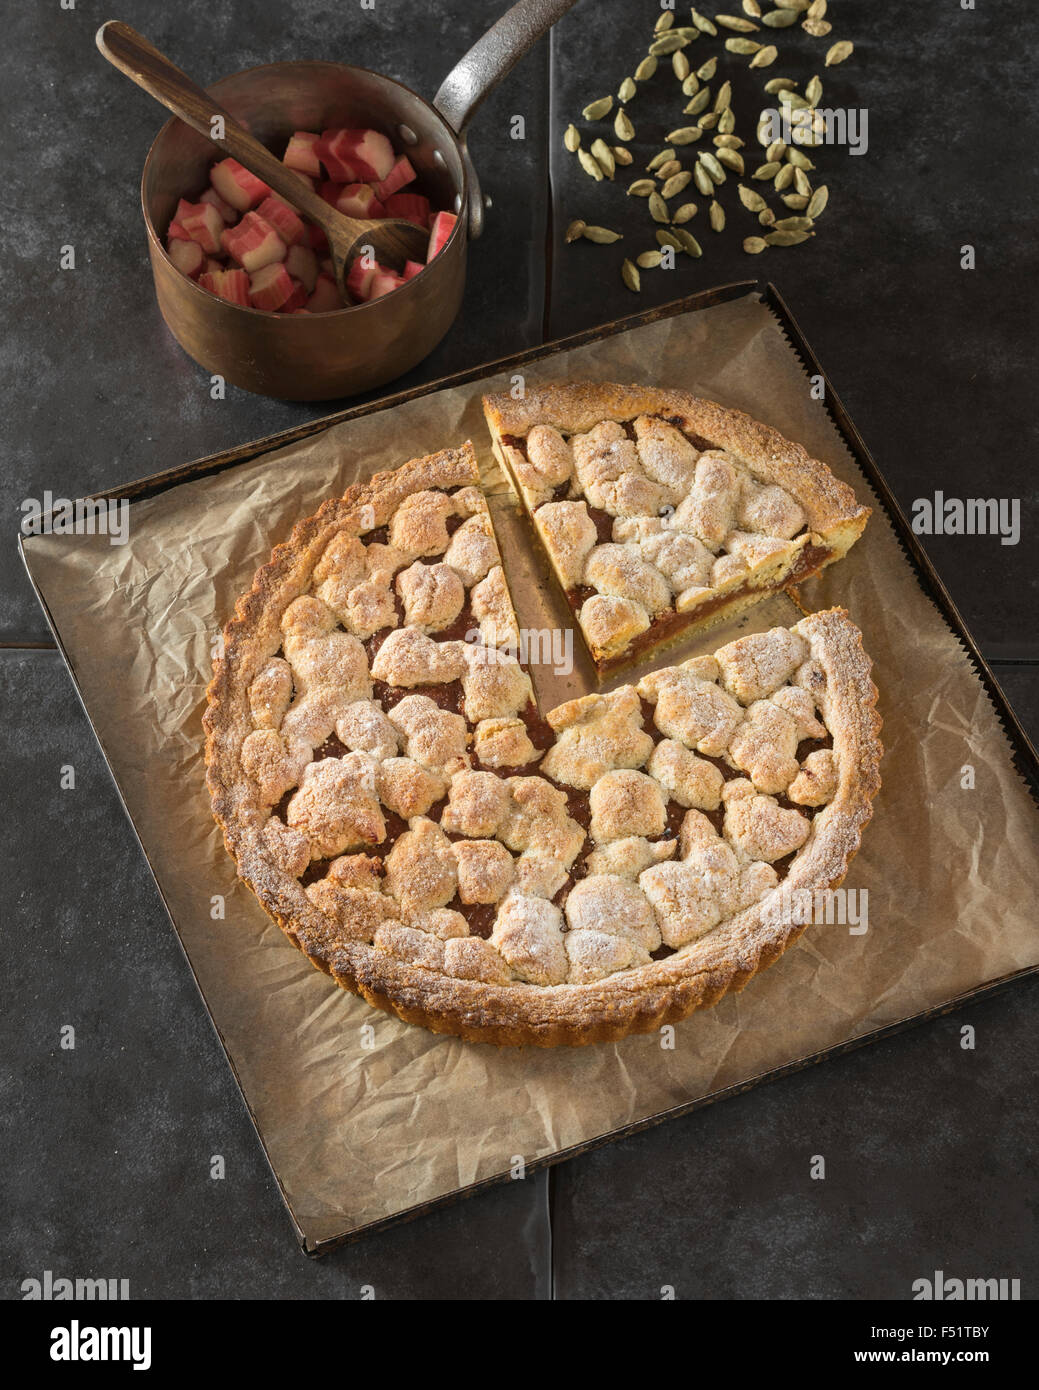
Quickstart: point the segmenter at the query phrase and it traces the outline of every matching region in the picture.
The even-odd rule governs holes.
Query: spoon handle
[[[313,188],[243,128],[226,110],[134,29],[120,21],[108,21],[99,29],[95,40],[100,51],[112,64],[192,128],[208,138],[329,233],[334,219],[338,234],[347,232],[356,237],[364,232],[365,225],[332,210]]]

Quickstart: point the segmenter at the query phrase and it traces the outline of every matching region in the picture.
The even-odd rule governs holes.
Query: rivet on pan
[[[490,195],[483,194],[483,204],[485,209],[491,209],[493,206],[493,201]]]
[[[401,124],[398,128],[398,132],[402,140],[409,145],[414,145],[418,143],[418,136],[409,126]]]
[[[435,150],[433,156],[433,161],[438,167],[443,168],[447,167],[445,158],[440,150]]]
[[[462,204],[461,194],[456,194],[454,198],[453,208],[456,215],[460,212]]]

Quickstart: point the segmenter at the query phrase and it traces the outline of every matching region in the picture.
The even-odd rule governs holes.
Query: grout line
[[[57,645],[53,640],[35,642],[31,641],[0,641],[0,650],[40,650],[57,651]]]

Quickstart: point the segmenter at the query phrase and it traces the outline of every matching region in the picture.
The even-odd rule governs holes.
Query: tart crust
[[[742,412],[679,391],[608,383],[566,383],[535,388],[519,401],[506,394],[484,396],[484,408],[496,456],[505,465],[546,550],[556,578],[574,612],[596,668],[602,676],[629,665],[675,641],[738,614],[775,591],[804,580],[846,554],[865,528],[871,509],[858,503],[851,488],[836,478],[826,464],[810,456],[804,448]],[[801,509],[804,526],[783,545],[764,536],[738,538],[733,544],[744,548],[729,565],[716,566],[711,579],[674,595],[669,608],[653,614],[624,598],[582,604],[574,579],[572,550],[564,555],[547,520],[537,514],[546,501],[581,501],[587,494],[575,473],[551,491],[531,483],[531,470],[524,454],[532,430],[546,427],[568,441],[587,435],[608,421],[629,426],[642,416],[672,426],[704,454],[728,457],[753,484],[779,489]],[[713,552],[728,557],[729,543],[721,543]],[[615,530],[618,516],[631,518],[631,511],[613,512]],[[641,591],[637,579],[631,586],[635,595]]]
[[[425,508],[432,518],[453,506],[479,516],[478,472],[471,445],[418,459],[354,487],[299,524],[259,571],[224,632],[224,655],[216,661],[205,716],[207,781],[217,822],[240,875],[291,941],[337,984],[407,1021],[473,1041],[507,1045],[576,1045],[612,1040],[672,1023],[742,987],[800,936],[805,926],[777,919],[771,893],[663,957],[629,965],[577,983],[554,983],[541,958],[526,968],[514,945],[509,968],[493,943],[466,929],[463,915],[440,898],[420,897],[436,876],[411,873],[411,860],[400,854],[395,875],[415,898],[413,913],[369,888],[377,867],[361,853],[332,858],[326,877],[307,886],[273,847],[271,835],[294,836],[292,854],[311,830],[314,845],[326,845],[327,820],[314,829],[311,792],[280,822],[270,789],[264,792],[242,748],[250,736],[279,737],[271,723],[284,719],[288,696],[278,705],[275,686],[293,633],[302,644],[323,606],[312,597],[325,554],[346,554],[356,538],[383,546],[379,533],[394,522],[402,503],[432,491],[448,497]],[[880,782],[877,695],[859,633],[843,609],[805,617],[790,635],[775,629],[777,648],[793,643],[816,688],[815,702],[829,735],[836,787],[811,821],[807,840],[791,859],[783,886],[790,890],[832,888],[841,881],[856,850]],[[537,766],[496,768],[490,763],[481,774],[515,789],[514,821],[497,839],[522,850],[533,816],[554,844],[575,843],[576,824],[561,807],[558,783],[535,775]],[[654,806],[653,779],[627,764],[645,769],[645,747],[607,779],[594,767],[585,785],[592,785],[592,813],[624,835],[625,815],[648,815]],[[429,698],[394,689],[387,713],[393,716],[402,698],[412,700],[407,718],[397,713],[402,739],[431,718],[442,752],[420,754],[406,742],[405,751],[438,763],[431,772],[412,763],[412,787],[458,775],[466,760],[449,762],[459,716],[437,712]],[[515,864],[519,910],[507,931],[521,941],[539,917],[560,916],[548,895],[568,869],[522,853]],[[505,857],[474,821],[465,855],[476,897],[500,878]],[[411,822],[408,854],[427,854],[423,864],[448,862],[451,843],[434,822],[421,815]],[[567,728],[583,716],[584,701],[549,712],[548,723],[558,730],[553,754],[560,766]],[[522,673],[513,661],[507,677],[481,693],[516,706],[522,695]],[[600,401],[576,388],[573,419],[601,418]],[[709,681],[712,658],[698,658],[673,671]],[[740,692],[742,656],[728,651],[726,678]],[[369,754],[352,752],[341,757],[344,779]],[[313,628],[340,648],[350,645],[339,629]],[[498,617],[512,605],[502,578],[496,603]],[[294,603],[301,618],[283,634],[283,620]],[[797,710],[805,701],[790,686],[786,705]],[[843,505],[839,491],[831,502],[821,485],[818,505]],[[306,662],[297,657],[297,703]],[[297,767],[289,778],[297,789],[307,778]],[[406,842],[401,830],[391,851],[396,856]],[[568,773],[570,789],[581,786],[581,776]],[[506,712],[493,722],[521,724]],[[614,402],[617,410],[631,409],[627,397]],[[740,696],[749,702],[756,692],[749,686]],[[475,723],[469,732],[470,754],[475,743]],[[714,699],[729,700],[718,685]],[[314,862],[328,851],[312,849]],[[408,757],[394,758],[397,772]]]

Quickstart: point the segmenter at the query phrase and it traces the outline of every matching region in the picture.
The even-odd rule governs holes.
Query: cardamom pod
[[[594,157],[588,152],[580,148],[577,152],[578,158],[584,171],[596,181],[602,181],[604,176],[603,171]]]
[[[787,153],[787,145],[782,139],[778,139],[769,145],[766,151],[766,160],[770,162],[777,162],[782,160]]]
[[[772,231],[766,235],[765,240],[768,245],[786,247],[800,244],[809,239],[812,233],[805,231]]]
[[[591,103],[583,109],[582,114],[583,118],[590,121],[596,121],[605,117],[613,109],[613,96],[606,96]]]
[[[813,162],[797,146],[792,146],[786,150],[786,159],[796,167],[806,170],[814,170],[815,166]]]
[[[758,215],[759,223],[764,226],[771,226],[775,221],[775,214],[772,209],[765,207]]]
[[[717,149],[717,160],[728,169],[740,175],[745,174],[745,165],[742,156],[736,151],[722,147]]]
[[[724,169],[716,156],[709,151],[701,151],[698,156],[699,161],[707,170],[715,184],[720,184],[726,182],[726,174]]]
[[[640,62],[635,71],[635,79],[639,82],[645,82],[651,79],[657,70],[658,60],[655,56],[649,55]]]
[[[701,257],[703,253],[700,244],[692,234],[684,228],[680,227],[672,232],[679,244],[679,248],[687,254],[695,258]]]
[[[714,193],[714,184],[707,171],[702,165],[698,164],[693,169],[694,181],[699,192],[706,197],[712,197]]]
[[[796,191],[804,196],[811,196],[812,192],[812,186],[805,171],[799,167],[794,166],[794,186]]]
[[[666,32],[649,45],[649,55],[654,57],[667,56],[686,46],[687,42],[679,33]]]
[[[691,15],[693,23],[698,30],[711,36],[717,36],[717,29],[713,23],[693,8],[691,11]]]
[[[655,174],[657,178],[665,181],[675,174],[681,172],[682,166],[678,159],[671,159],[659,167]]]
[[[720,232],[724,230],[726,220],[724,210],[716,200],[712,200],[709,209],[709,219],[712,230],[716,232]]]
[[[751,68],[760,68],[770,66],[776,59],[778,55],[778,49],[773,45],[769,45],[760,49],[752,58],[748,66]]]
[[[717,66],[717,58],[713,57],[708,60],[696,70],[696,75],[703,81],[708,82],[714,79]]]
[[[731,106],[732,87],[730,81],[726,80],[719,88],[714,103],[713,110],[718,113]]]
[[[705,113],[698,118],[697,126],[700,131],[712,129],[716,127],[719,123],[719,114],[714,111]]]
[[[693,97],[698,93],[700,85],[699,80],[695,73],[690,73],[682,83],[682,93],[687,97]]]
[[[635,128],[624,109],[619,109],[616,115],[614,123],[614,131],[617,138],[623,141],[631,141],[635,136]]]
[[[802,29],[814,37],[823,37],[829,34],[832,30],[832,26],[828,21],[819,19],[806,19],[802,24]]]
[[[796,211],[804,211],[809,203],[809,199],[801,194],[795,193],[786,193],[781,196],[781,201],[788,207]]]
[[[695,133],[696,127],[688,127],[679,128],[668,133],[666,137],[670,144],[680,146],[691,143],[700,137]]]
[[[822,214],[828,203],[828,186],[822,185],[814,190],[807,204],[807,215],[814,220]]]
[[[611,148],[617,166],[630,166],[633,162],[633,156],[630,150],[623,146],[615,146]]]
[[[774,179],[774,186],[777,192],[781,192],[788,188],[794,180],[795,170],[794,166],[787,164],[783,164],[780,168]]]
[[[774,78],[765,84],[764,90],[768,93],[774,95],[783,91],[790,91],[796,89],[796,84],[792,79],[784,78]]]
[[[755,236],[748,236],[743,241],[743,250],[749,254],[759,254],[767,249],[767,243],[763,238]]]
[[[639,255],[636,259],[636,264],[642,268],[654,268],[659,267],[662,258],[660,250],[650,250]]]
[[[641,179],[633,181],[628,187],[627,192],[628,196],[647,197],[656,191],[656,185],[652,179]]]
[[[762,164],[751,174],[752,178],[762,180],[769,180],[775,177],[779,172],[781,167],[779,163],[773,161]]]
[[[741,38],[732,38],[725,41],[725,50],[741,56],[749,56],[760,50],[762,45],[752,40]]]
[[[738,150],[744,146],[744,141],[733,134],[729,133],[722,133],[713,137],[712,142],[716,148],[726,148],[732,150]]]
[[[614,157],[610,148],[602,138],[598,138],[591,144],[591,152],[608,179],[613,179],[616,166]]]
[[[753,18],[760,18],[763,14],[758,0],[742,0],[742,6],[744,13]]]
[[[821,81],[818,75],[813,75],[805,87],[805,96],[813,108],[817,106],[822,96],[823,90]]]
[[[690,74],[690,66],[689,61],[684,52],[678,51],[672,55],[672,66],[675,77],[680,81],[684,81]]]
[[[651,216],[656,222],[665,223],[670,222],[670,215],[663,197],[655,191],[649,195],[648,208]]]
[[[668,178],[661,190],[661,197],[666,200],[671,198],[682,192],[692,179],[692,174],[688,171],[681,171]]]
[[[672,217],[672,223],[675,225],[681,225],[690,220],[697,214],[698,209],[698,205],[692,202],[686,202],[677,208]]]
[[[623,282],[627,288],[633,292],[639,292],[641,288],[641,284],[639,272],[630,259],[625,259],[622,264],[621,271]]]
[[[741,17],[725,15],[715,15],[715,23],[729,30],[740,33],[757,32],[759,26]]]
[[[564,134],[564,143],[566,150],[574,154],[580,147],[581,140],[580,133],[572,123],[568,125]]]
[[[668,246],[677,251],[681,251],[683,249],[675,234],[665,229],[658,229],[656,233],[656,240],[661,247]]]
[[[646,167],[648,171],[653,172],[657,170],[663,165],[674,158],[674,150],[668,147],[658,153],[649,163]]]
[[[619,87],[617,97],[619,101],[625,103],[633,99],[637,91],[637,87],[635,81],[630,77],[625,77]]]
[[[849,41],[838,41],[831,46],[826,55],[825,66],[829,67],[845,61],[852,53],[855,45]]]
[[[782,28],[789,27],[796,23],[798,18],[798,12],[791,10],[779,9],[764,15],[762,22],[772,28]]]
[[[570,244],[582,236],[587,224],[583,219],[575,219],[569,223],[566,229],[565,236],[565,241]]]
[[[693,95],[693,96],[684,109],[684,114],[691,115],[697,115],[703,112],[706,108],[710,100],[711,93],[709,87],[705,87]]]
[[[719,114],[718,125],[718,129],[721,134],[731,134],[735,127],[735,117],[731,107],[727,107]]]
[[[750,189],[741,183],[737,188],[738,195],[742,204],[747,210],[755,213],[763,210],[766,206],[765,200],[755,191]]]
[[[654,26],[654,32],[658,34],[662,33],[672,27],[674,23],[674,12],[669,10],[664,10],[659,16]]]
[[[610,229],[592,225],[584,227],[582,234],[583,238],[598,244],[611,244],[622,238],[622,234],[617,233]]]
[[[804,231],[809,230],[813,224],[812,218],[804,217],[795,216],[784,218],[774,223],[774,231]]]
[[[810,19],[820,19],[824,18],[828,7],[827,0],[812,0],[812,2],[808,7],[806,16]]]

